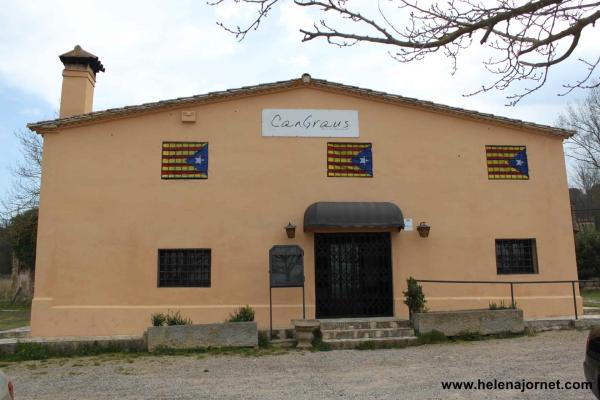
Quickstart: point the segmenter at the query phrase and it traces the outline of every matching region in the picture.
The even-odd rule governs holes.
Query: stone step
[[[30,327],[28,326],[24,326],[26,327],[14,328],[16,329],[6,330],[0,331],[0,339],[17,338],[24,338],[29,336],[30,332]]]
[[[373,348],[406,347],[418,344],[418,338],[413,336],[398,338],[397,337],[389,338],[356,339],[336,339],[324,341],[326,343],[330,346],[332,350],[354,349],[360,346],[366,348]]]
[[[357,339],[380,338],[391,338],[395,337],[397,338],[414,336],[414,330],[411,328],[384,328],[380,329],[349,329],[345,330],[341,329],[326,330],[322,330],[323,340],[338,339]]]
[[[584,307],[584,315],[600,315],[600,307]]]
[[[403,328],[411,328],[410,321],[394,318],[389,318],[380,318],[356,319],[352,318],[346,319],[320,319],[320,327],[321,331],[341,330],[360,329],[380,329]]]

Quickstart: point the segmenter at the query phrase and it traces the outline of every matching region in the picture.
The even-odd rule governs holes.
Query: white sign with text
[[[305,137],[359,137],[359,132],[358,111],[354,110],[299,109],[263,109],[262,114],[262,136]]]

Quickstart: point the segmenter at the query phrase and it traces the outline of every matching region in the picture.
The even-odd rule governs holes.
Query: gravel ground
[[[12,378],[18,399],[98,399],[102,398],[137,399],[335,399],[590,399],[594,397],[588,390],[542,390],[521,392],[515,391],[478,391],[442,390],[440,380],[489,380],[572,381],[584,381],[582,366],[587,331],[559,331],[539,334],[533,337],[425,346],[399,349],[356,351],[308,352],[291,351],[284,354],[255,357],[202,355],[178,356],[144,356],[133,358],[120,355],[15,363],[2,367]]]

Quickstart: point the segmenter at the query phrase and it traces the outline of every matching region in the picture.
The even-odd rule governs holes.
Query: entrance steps
[[[409,321],[391,317],[387,318],[366,318],[324,319],[320,320],[320,327],[323,342],[328,344],[333,349],[351,349],[359,347],[372,348],[397,347],[404,347],[415,344],[417,340]]]

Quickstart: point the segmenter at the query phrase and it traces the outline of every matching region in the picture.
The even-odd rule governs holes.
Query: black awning
[[[323,228],[395,228],[400,229],[404,228],[404,221],[402,212],[398,206],[389,202],[318,202],[309,206],[306,210],[304,216],[304,231],[308,231]]]

